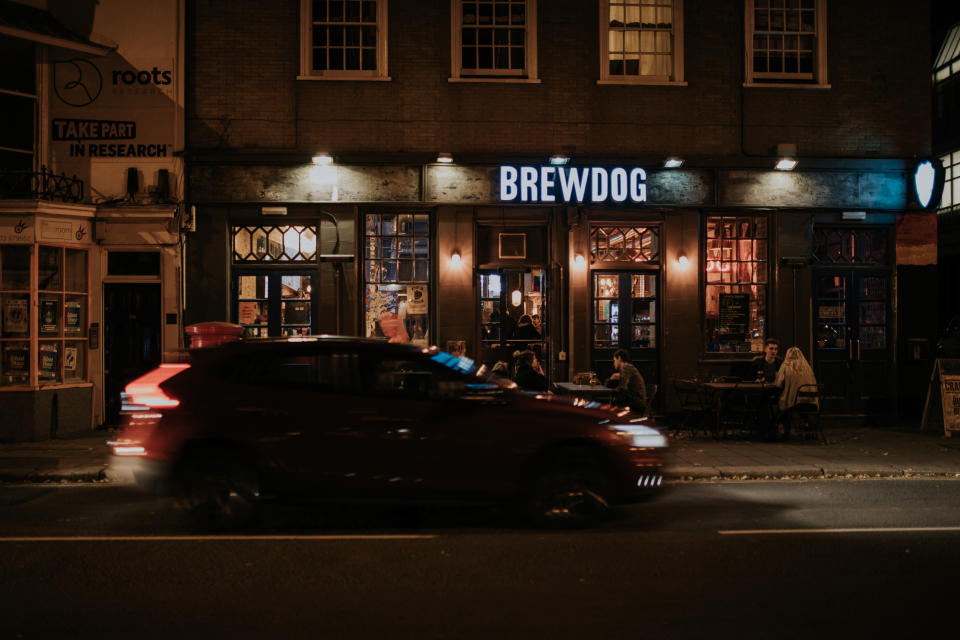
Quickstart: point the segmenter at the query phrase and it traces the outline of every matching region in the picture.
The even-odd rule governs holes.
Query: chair
[[[649,415],[651,412],[655,402],[657,393],[659,388],[656,383],[646,384],[647,411]]]
[[[717,409],[720,413],[719,420],[719,429],[725,436],[732,431],[754,431],[757,425],[759,408],[756,404],[755,400],[748,391],[739,387],[735,384],[734,389],[727,391],[721,391],[722,396],[717,403]]]
[[[811,433],[819,441],[826,442],[820,419],[821,415],[823,395],[823,385],[808,384],[799,387],[796,404],[790,409],[791,423],[797,427],[798,434],[804,441]]]
[[[696,380],[678,378],[673,380],[673,386],[678,398],[681,412],[680,421],[680,427],[689,429],[692,433],[699,429],[707,433],[706,419],[710,406],[702,389]]]

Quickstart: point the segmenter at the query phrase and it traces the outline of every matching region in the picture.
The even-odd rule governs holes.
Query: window
[[[301,0],[301,79],[368,80],[389,80],[387,73],[387,0]]]
[[[536,2],[531,0],[451,0],[452,80],[477,80],[484,79],[537,81],[536,32]]]
[[[705,288],[705,348],[707,352],[761,352],[767,329],[768,238],[767,219],[763,216],[707,216],[705,228],[705,260],[704,264]]]
[[[888,246],[889,242],[887,231],[882,228],[828,228],[814,229],[814,256],[819,263],[828,264],[884,265],[888,264]]]
[[[2,245],[0,251],[0,385],[30,385],[34,370],[40,385],[86,381],[87,372],[88,255],[86,250],[41,245],[37,246],[37,291],[32,291],[30,285],[31,261],[31,245]],[[38,338],[31,338],[31,328],[36,322]]]
[[[651,263],[655,264],[659,262],[659,229],[654,227],[632,227],[596,226],[591,228],[591,242],[590,249],[592,262],[612,262]]]
[[[316,227],[310,226],[234,226],[232,230],[233,242],[233,259],[234,263],[316,262],[317,234]]]
[[[0,57],[4,62],[4,73],[0,75],[0,112],[4,113],[4,125],[0,130],[0,170],[10,170],[33,171],[33,166],[38,102],[36,83],[36,57],[35,46],[32,42],[3,36],[0,40]]]
[[[746,64],[746,85],[810,85],[827,87],[826,41],[826,0],[745,0]]]
[[[939,212],[944,213],[957,209],[960,204],[960,150],[939,157],[945,169],[944,185],[939,210]]]
[[[933,86],[933,139],[943,146],[956,148],[960,141],[960,123],[955,115],[960,109],[960,24],[955,24],[944,39],[933,66],[932,78]],[[951,166],[945,160],[944,166]],[[952,203],[958,203],[953,198]]]
[[[683,84],[683,0],[601,0],[600,5],[600,31],[601,61],[600,84],[667,83]]]
[[[424,346],[430,343],[429,318],[430,217],[426,214],[390,214],[365,214],[363,280],[364,278],[365,336],[386,338],[393,342],[408,342]]]

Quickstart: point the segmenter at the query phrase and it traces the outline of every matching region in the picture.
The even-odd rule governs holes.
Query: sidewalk
[[[671,438],[671,448],[666,456],[665,479],[675,482],[705,479],[740,479],[883,477],[960,477],[960,438],[945,438],[942,432],[920,432],[914,428],[825,426],[826,444],[814,441],[773,443],[738,440],[714,440],[707,437],[692,439]],[[40,442],[0,444],[0,483],[111,483],[106,442],[113,434],[109,431],[95,431],[81,437]]]

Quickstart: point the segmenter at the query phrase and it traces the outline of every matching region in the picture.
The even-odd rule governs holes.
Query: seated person
[[[627,405],[634,411],[638,413],[646,413],[647,407],[646,387],[644,379],[637,369],[630,361],[629,353],[624,349],[618,349],[613,357],[615,371],[606,382],[606,386],[615,389],[614,403],[620,405]]]
[[[798,394],[801,388],[807,385],[817,385],[815,375],[811,367],[798,347],[791,347],[787,351],[774,383],[782,387],[778,402],[778,409],[780,413],[780,422],[784,424],[785,436],[789,437],[790,428],[794,417],[792,410],[798,403]]]
[[[525,314],[520,317],[516,330],[513,335],[514,339],[518,340],[539,341],[541,338],[539,331],[534,327],[531,316],[527,314]]]
[[[752,369],[756,377],[756,381],[761,382],[773,383],[776,379],[777,373],[783,361],[777,356],[779,349],[779,341],[774,338],[767,338],[764,343],[764,354],[753,359],[751,363]]]
[[[510,377],[509,371],[509,367],[507,363],[503,361],[497,361],[490,370],[491,374],[506,378]]]
[[[548,391],[548,384],[542,368],[536,355],[532,350],[522,350],[514,353],[514,357],[516,362],[516,371],[514,379],[520,389],[532,391]]]

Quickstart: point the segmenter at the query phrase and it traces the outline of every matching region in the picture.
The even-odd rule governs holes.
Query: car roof
[[[363,338],[353,336],[321,335],[305,337],[243,338],[217,345],[190,350],[190,355],[202,358],[254,353],[268,353],[272,351],[283,351],[299,347],[307,347],[311,345],[324,348],[349,347],[361,350],[375,350],[407,355],[436,353],[440,351],[437,346],[421,347],[407,343],[390,343],[383,339]]]

